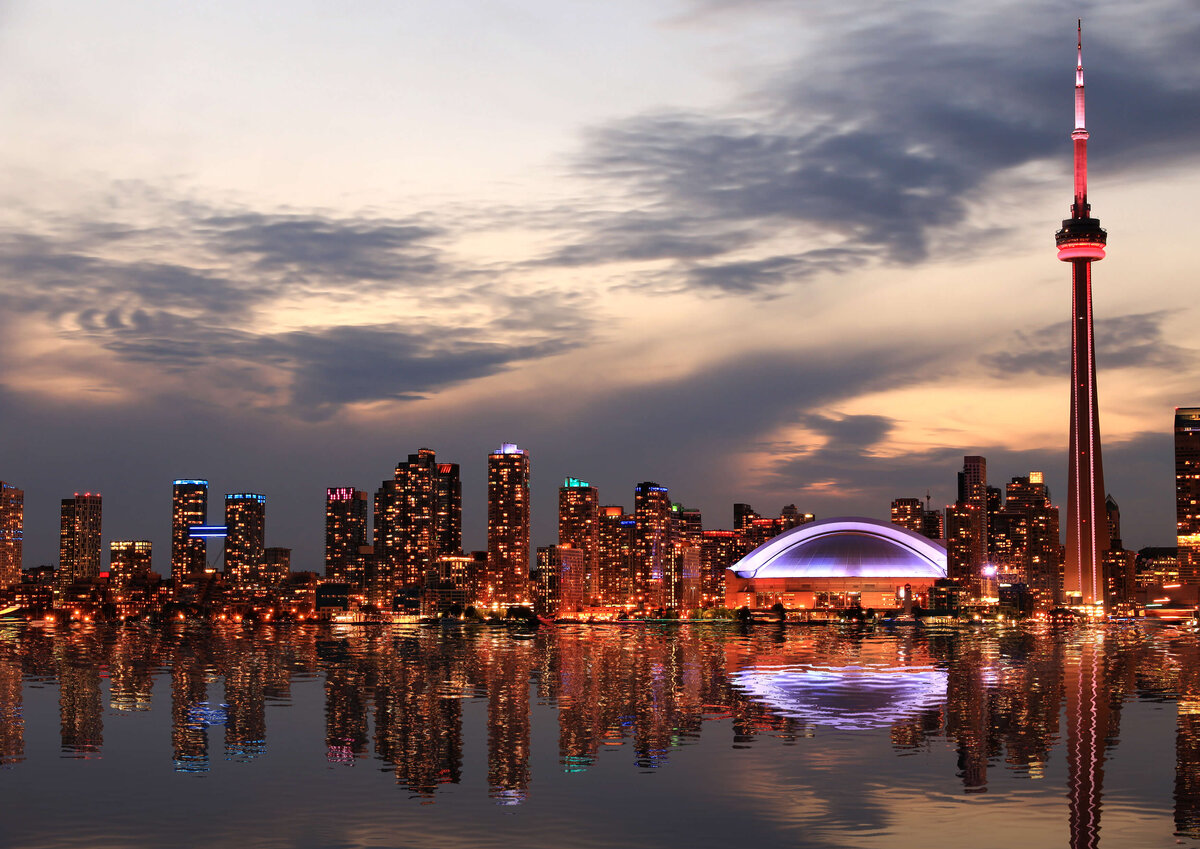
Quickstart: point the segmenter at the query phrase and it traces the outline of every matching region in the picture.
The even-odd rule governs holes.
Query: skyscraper
[[[152,543],[147,540],[112,540],[110,544],[110,556],[109,575],[110,585],[116,587],[125,587],[135,579],[148,577],[152,567]]]
[[[329,581],[348,582],[361,588],[364,578],[358,565],[362,562],[358,550],[368,542],[368,494],[349,486],[326,489],[325,558],[325,576]]]
[[[1177,535],[1180,581],[1189,584],[1200,583],[1200,407],[1186,407],[1176,409],[1174,424]]]
[[[462,491],[459,465],[455,463],[438,463],[435,468],[434,487],[434,521],[437,556],[446,556],[462,554]]]
[[[227,529],[224,553],[224,573],[234,586],[246,586],[253,583],[261,566],[264,549],[265,527],[265,495],[250,493],[225,494],[225,522]]]
[[[207,524],[207,512],[208,480],[180,479],[173,482],[172,502],[171,576],[178,587],[203,575],[206,568],[206,538],[192,538],[188,532],[194,526]]]
[[[574,478],[567,478],[559,491],[559,517],[558,528],[559,544],[583,551],[584,573],[581,587],[585,600],[589,601],[598,595],[600,545],[599,508],[598,490],[587,482]]]
[[[74,493],[73,498],[63,499],[61,503],[59,583],[64,585],[76,581],[98,578],[101,568],[102,496],[98,493]]]
[[[898,498],[891,502],[890,514],[892,523],[918,533],[923,533],[925,505],[919,498]]]
[[[1074,196],[1070,216],[1055,235],[1059,259],[1072,265],[1072,351],[1066,554],[1064,569],[1064,593],[1067,604],[1103,608],[1106,584],[1103,573],[1103,557],[1108,541],[1104,506],[1105,492],[1102,467],[1097,395],[1091,276],[1091,263],[1105,258],[1106,232],[1092,216],[1087,194],[1087,142],[1080,24],[1078,32],[1075,95],[1075,126],[1071,135],[1074,149]]]
[[[488,582],[493,600],[501,605],[524,604],[528,599],[529,558],[530,554],[530,469],[528,452],[511,443],[504,443],[488,457]]]
[[[11,586],[20,582],[21,578],[23,551],[23,490],[0,480],[0,588]]]
[[[376,553],[381,573],[389,573],[396,589],[420,587],[438,555],[461,553],[461,486],[457,464],[438,463],[433,449],[422,448],[396,465],[393,481],[384,481],[376,495],[375,512],[375,539]]]
[[[635,486],[635,529],[634,594],[648,608],[662,607],[662,587],[666,560],[671,556],[671,504],[668,489],[648,480]]]
[[[625,605],[631,594],[635,522],[634,518],[626,514],[621,505],[606,505],[599,509],[599,592],[604,604]]]

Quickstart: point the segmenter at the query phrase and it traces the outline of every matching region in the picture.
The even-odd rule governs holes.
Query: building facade
[[[60,527],[59,583],[63,585],[78,581],[97,579],[102,568],[101,555],[102,521],[102,496],[98,493],[86,492],[61,501]]]
[[[233,586],[246,587],[255,583],[263,559],[265,534],[265,495],[254,493],[231,493],[224,496],[226,534],[224,546],[224,575]]]
[[[587,482],[574,478],[567,478],[559,491],[558,536],[560,546],[568,546],[583,552],[585,574],[583,584],[584,595],[589,601],[599,597],[600,559],[600,511],[598,490]]]
[[[23,490],[0,480],[0,588],[14,586],[20,583],[22,578],[23,556],[24,496]]]
[[[1200,584],[1200,407],[1186,407],[1176,409],[1174,424],[1176,508],[1179,581],[1189,584]]]
[[[512,443],[504,443],[488,456],[488,564],[487,601],[501,606],[526,604],[529,600],[530,516],[530,465],[528,452]]]
[[[365,577],[359,550],[368,543],[368,493],[351,487],[337,487],[326,489],[325,528],[325,578],[330,581],[348,583],[360,590],[364,585]]]
[[[207,521],[209,484],[207,480],[193,479],[181,479],[173,482],[172,499],[171,575],[177,587],[196,580],[205,574],[207,563],[206,538],[190,536],[191,527],[206,525]]]

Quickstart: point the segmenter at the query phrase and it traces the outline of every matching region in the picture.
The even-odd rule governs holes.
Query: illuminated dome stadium
[[[923,596],[934,581],[946,577],[946,549],[939,543],[891,523],[858,517],[829,519],[798,526],[766,542],[726,570],[727,605],[765,609],[779,602],[788,608],[843,607],[858,603],[865,607],[890,608],[902,605],[902,591],[907,586],[914,596]]]

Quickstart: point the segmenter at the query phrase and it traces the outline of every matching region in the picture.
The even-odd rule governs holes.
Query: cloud
[[[279,407],[307,419],[329,416],[346,404],[385,400],[411,402],[443,388],[496,373],[521,362],[553,356],[590,340],[589,295],[535,287],[451,258],[431,242],[448,236],[448,227],[382,217],[236,212],[216,214],[211,206],[157,198],[124,211],[129,219],[158,217],[152,227],[91,218],[47,220],[0,232],[0,302],[11,316],[43,317],[61,338],[91,344],[116,356],[131,386],[139,374],[186,382],[189,390],[223,398],[231,388],[250,395],[257,406]],[[331,302],[348,304],[336,317],[329,314]]]
[[[1196,352],[1168,343],[1164,336],[1162,325],[1168,313],[1160,311],[1095,320],[1096,357],[1098,367],[1103,369],[1144,368],[1178,371],[1196,362]],[[1008,376],[1025,373],[1047,376],[1063,376],[1070,370],[1071,326],[1070,321],[1051,324],[1030,332],[1018,331],[1005,350],[984,356],[983,363],[997,375]]]
[[[962,249],[948,235],[978,227],[968,220],[986,201],[981,192],[991,178],[1012,168],[1049,159],[1068,164],[1071,33],[1050,33],[1044,18],[1012,3],[950,20],[931,4],[855,3],[830,13],[782,3],[705,0],[684,21],[709,25],[734,11],[818,18],[823,38],[791,67],[720,111],[663,111],[630,117],[592,128],[572,170],[625,198],[628,211],[599,217],[545,260],[573,265],[635,259],[669,261],[656,291],[674,292],[686,287],[722,294],[763,294],[828,273],[846,273],[871,262],[914,265],[941,248]],[[1133,10],[1105,13],[1089,39],[1087,60],[1095,65],[1089,117],[1099,139],[1092,156],[1111,174],[1118,168],[1194,154],[1185,141],[1200,131],[1200,88],[1194,75],[1164,60],[1168,44],[1174,55],[1190,55],[1200,48],[1200,26],[1181,0],[1164,0],[1155,22],[1136,12],[1144,40],[1129,39],[1122,25]],[[790,239],[798,250],[781,258],[776,242]],[[1004,27],[994,26],[991,16],[1003,16]]]

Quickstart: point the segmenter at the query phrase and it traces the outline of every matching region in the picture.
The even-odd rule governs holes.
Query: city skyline
[[[296,568],[319,568],[326,486],[368,487],[417,444],[463,464],[464,547],[483,548],[484,456],[499,440],[515,440],[533,455],[533,544],[553,541],[558,481],[579,475],[628,508],[632,482],[655,479],[724,528],[730,502],[884,517],[891,499],[933,492],[937,506],[955,501],[951,471],[965,455],[987,456],[1000,479],[1040,468],[1058,499],[1066,498],[1067,299],[1045,228],[1066,215],[1060,189],[1071,162],[1062,128],[1075,8],[1034,12],[1010,4],[940,16],[947,4],[849,5],[835,14],[772,4],[685,2],[588,10],[589,23],[532,2],[504,7],[473,52],[451,39],[443,56],[407,45],[429,33],[469,32],[466,10],[420,6],[403,20],[383,6],[362,8],[327,30],[266,3],[257,7],[287,38],[266,39],[221,3],[202,13],[117,4],[104,17],[81,6],[6,8],[6,71],[22,84],[0,96],[16,130],[0,146],[7,201],[0,225],[0,407],[8,433],[0,477],[25,489],[25,565],[53,561],[58,499],[74,490],[104,492],[106,539],[147,539],[169,552],[169,481],[199,475],[217,492],[262,491],[272,504],[268,542],[294,547]],[[1152,16],[1095,3],[1081,9],[1089,29],[1090,128],[1101,138],[1090,192],[1122,239],[1107,259],[1095,306],[1107,490],[1121,503],[1125,537],[1138,547],[1173,541],[1171,418],[1199,386],[1183,253],[1161,237],[1174,226],[1168,198],[1200,180],[1189,139],[1199,115],[1197,85],[1170,59],[1193,52],[1200,33],[1184,2],[1161,2]],[[533,34],[504,22],[522,13]],[[72,50],[85,33],[98,51]]]

